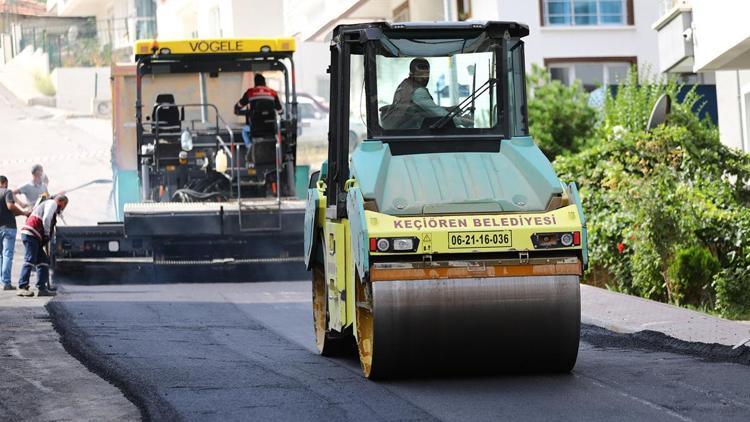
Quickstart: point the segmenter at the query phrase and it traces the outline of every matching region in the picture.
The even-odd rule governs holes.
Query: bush
[[[56,90],[49,74],[47,74],[40,72],[35,72],[33,75],[35,89],[40,93],[46,96],[56,96]]]
[[[716,292],[716,310],[723,316],[734,319],[750,319],[750,266],[746,266],[742,268],[726,268],[717,274],[713,282],[713,286]]]
[[[548,158],[552,160],[558,155],[565,153],[577,152],[584,143],[592,134],[596,121],[596,111],[588,105],[588,95],[581,87],[580,82],[576,81],[572,86],[567,86],[557,81],[551,80],[549,73],[535,64],[528,78],[530,97],[528,104],[528,111],[530,123],[530,132],[533,138]]]
[[[640,80],[634,69],[626,82],[618,87],[617,98],[610,96],[606,99],[601,121],[579,153],[559,155],[554,164],[562,180],[574,180],[579,185],[589,227],[590,265],[598,276],[606,274],[605,284],[612,289],[666,302],[704,306],[727,317],[747,316],[750,302],[750,253],[750,156],[740,151],[733,150],[719,143],[718,129],[708,121],[701,121],[693,111],[701,101],[694,91],[687,92],[682,102],[675,101],[668,122],[649,132],[644,128],[655,99],[667,92],[675,99],[683,86],[663,80]]]
[[[100,46],[96,37],[80,39],[66,51],[62,58],[62,63],[64,67],[98,67],[111,65],[112,61],[112,49],[110,44]]]
[[[720,269],[719,261],[705,247],[693,246],[678,251],[668,269],[669,279],[669,289],[670,301],[676,304],[686,304],[698,306],[709,305],[713,302],[714,294],[712,280]]]

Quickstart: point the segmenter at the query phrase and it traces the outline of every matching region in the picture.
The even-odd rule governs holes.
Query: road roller
[[[459,371],[500,372],[569,372],[576,363],[580,332],[580,279],[588,263],[586,222],[575,183],[564,183],[529,135],[523,40],[529,28],[516,22],[468,22],[392,23],[382,22],[341,25],[333,30],[330,47],[331,103],[328,158],[309,181],[305,218],[305,264],[311,273],[314,332],[319,353],[332,356],[356,349],[365,377],[375,379]],[[353,146],[347,133],[354,124],[367,126],[367,139]]]

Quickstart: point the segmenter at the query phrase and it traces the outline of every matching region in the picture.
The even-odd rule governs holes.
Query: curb
[[[625,347],[657,352],[662,352],[693,356],[714,362],[730,362],[750,366],[750,347],[742,345],[730,346],[715,343],[711,344],[696,342],[690,342],[678,339],[657,331],[647,330],[630,333],[617,332],[600,326],[582,323],[581,328],[581,339],[597,347]]]
[[[154,391],[141,383],[125,381],[131,374],[121,368],[103,351],[97,350],[80,331],[69,314],[58,301],[52,300],[47,303],[45,307],[50,316],[53,328],[58,334],[63,348],[89,370],[120,390],[126,398],[134,404],[140,412],[142,421],[167,421],[180,420],[175,410]],[[140,388],[133,388],[137,384]]]

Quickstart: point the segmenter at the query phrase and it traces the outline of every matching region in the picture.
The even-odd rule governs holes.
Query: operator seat
[[[167,93],[157,95],[152,114],[152,123],[153,121],[152,133],[156,133],[158,127],[158,132],[160,136],[169,139],[180,136],[182,128],[181,126],[182,122],[181,114],[179,109],[176,105],[174,95]],[[157,116],[157,108],[158,110],[158,119]]]
[[[256,167],[262,166],[275,165],[276,157],[275,147],[278,130],[278,126],[274,100],[268,99],[257,99],[251,101],[251,105],[249,114],[250,130],[250,135],[252,139],[252,158]]]

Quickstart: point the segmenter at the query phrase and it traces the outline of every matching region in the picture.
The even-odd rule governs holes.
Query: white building
[[[747,18],[750,14],[750,3],[746,0],[662,0],[661,17],[652,25],[658,32],[661,61],[666,64],[661,71],[672,73],[690,72],[700,75],[704,78],[715,73],[720,136],[723,144],[746,151],[750,150],[750,80],[750,27],[747,23]]]
[[[271,37],[294,36],[298,33],[284,18],[289,10],[286,1],[275,0],[159,0],[156,13],[159,39],[170,39],[228,37]],[[295,55],[297,86],[298,92],[305,92],[315,95],[327,95],[327,76],[325,72],[329,59],[328,47],[326,43],[318,42],[308,42],[298,37],[297,51]],[[329,1],[325,3],[333,4],[338,2]]]
[[[47,11],[57,16],[76,17],[88,17],[92,16],[96,18],[97,34],[101,45],[111,45],[113,50],[131,50],[134,41],[140,38],[151,38],[156,31],[154,14],[156,7],[155,0],[47,0]]]
[[[602,83],[613,83],[624,76],[631,65],[648,66],[657,72],[659,59],[656,34],[650,27],[659,15],[659,3],[652,0],[397,0],[284,0],[287,11],[285,18],[287,27],[294,28],[299,37],[306,40],[324,40],[337,24],[384,20],[398,21],[461,20],[496,20],[517,21],[529,25],[531,35],[526,38],[527,67],[535,64],[550,68],[553,77],[569,83],[576,79],[581,79],[588,90]]]
[[[282,2],[263,0],[162,0],[157,3],[158,36],[162,39],[206,38],[231,37],[275,37],[287,35],[284,29],[282,16],[283,12]]]

